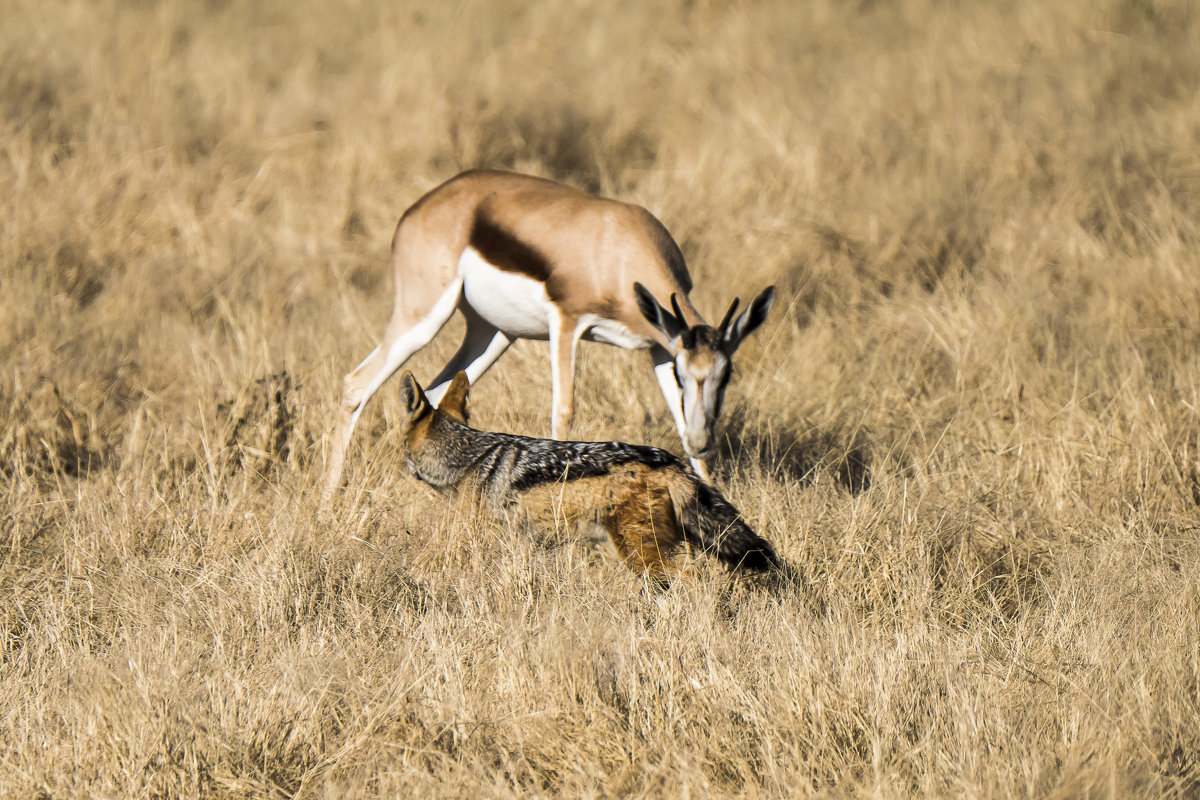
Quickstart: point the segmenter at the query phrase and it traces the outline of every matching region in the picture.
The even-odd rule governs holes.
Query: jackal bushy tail
[[[673,497],[686,537],[689,543],[715,555],[723,563],[730,567],[762,572],[779,567],[779,561],[770,544],[754,532],[742,519],[738,510],[712,486],[694,477],[688,497]]]

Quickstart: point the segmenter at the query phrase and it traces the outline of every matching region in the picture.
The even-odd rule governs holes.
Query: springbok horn
[[[730,323],[740,303],[740,298],[735,297],[723,320],[717,330],[722,336],[726,332],[726,328]]]
[[[685,328],[689,327],[678,302],[676,293],[671,293],[671,300],[673,311],[679,322],[679,324]]]

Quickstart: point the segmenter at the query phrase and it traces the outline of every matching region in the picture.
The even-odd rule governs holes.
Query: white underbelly
[[[511,338],[547,339],[549,335],[549,326],[553,308],[543,283],[516,273],[501,270],[485,260],[472,248],[467,248],[459,259],[458,272],[463,280],[463,293],[466,300],[475,312]]]

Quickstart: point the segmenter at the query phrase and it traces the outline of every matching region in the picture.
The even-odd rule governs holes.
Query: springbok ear
[[[721,338],[727,351],[731,353],[738,348],[745,337],[762,325],[766,318],[773,301],[774,291],[774,285],[765,289],[750,303],[748,308],[730,324],[729,320],[733,315],[737,305],[737,300],[731,307],[720,330]]]
[[[407,415],[412,416],[421,410],[423,406],[427,406],[428,402],[422,389],[415,379],[411,372],[406,371],[401,378],[401,392],[405,410]]]
[[[466,425],[469,417],[467,403],[470,384],[466,371],[459,371],[454,377],[438,405],[438,410],[447,417]]]
[[[648,322],[657,329],[664,333],[669,339],[674,339],[687,329],[686,323],[679,317],[666,310],[642,284],[634,282],[634,292],[640,311]],[[673,295],[672,301],[678,309],[677,301]]]

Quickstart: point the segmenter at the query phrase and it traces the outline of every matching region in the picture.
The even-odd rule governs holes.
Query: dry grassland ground
[[[523,796],[1196,797],[1200,784],[1200,9],[1185,0],[801,2],[325,3],[308,0],[6,0],[0,40],[0,796],[20,798]],[[475,164],[528,170],[647,205],[676,233],[698,282],[693,300],[711,317],[771,281],[781,289],[769,322],[738,354],[718,483],[802,576],[795,587],[759,587],[709,569],[661,594],[563,531],[531,536],[433,496],[407,474],[395,435],[399,396],[389,385],[363,417],[331,526],[316,525],[315,508],[341,376],[371,349],[390,312],[387,246],[398,214],[428,188]],[[679,445],[643,354],[583,344],[575,436]],[[550,431],[547,346],[519,343],[475,390],[475,419],[484,428],[543,435]],[[412,366],[426,380],[457,345],[455,325]]]

